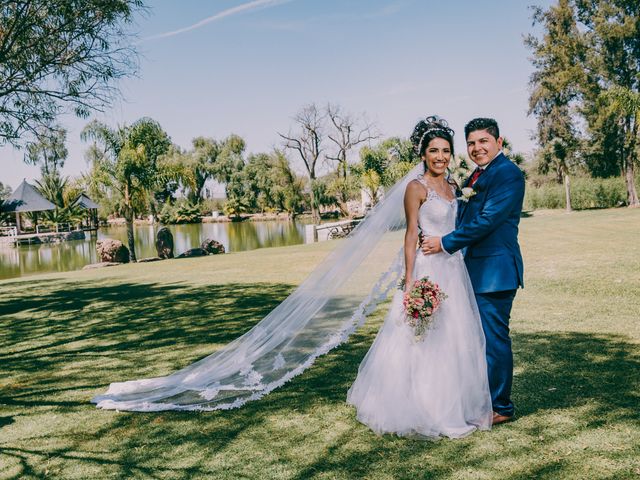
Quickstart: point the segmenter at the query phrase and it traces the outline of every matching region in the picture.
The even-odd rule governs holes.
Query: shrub
[[[546,209],[552,209],[563,208],[565,204],[564,197],[564,189],[563,185],[545,184],[539,187],[533,187],[528,185],[525,192],[524,208],[527,210]]]
[[[200,214],[204,216],[210,216],[212,211],[217,211],[222,212],[225,204],[225,199],[217,198],[209,198],[207,199],[203,199],[199,202],[198,206]]]
[[[159,215],[160,221],[164,224],[201,223],[201,218],[200,211],[198,206],[194,206],[187,202],[181,202],[173,205],[166,203],[163,207]]]
[[[626,188],[623,179],[618,177],[605,179],[585,177],[571,178],[571,198],[572,208],[576,210],[599,208],[611,208],[626,205]],[[557,209],[566,207],[564,185],[555,183],[545,183],[539,186],[527,185],[524,203],[524,208],[528,210],[543,209]]]
[[[571,193],[572,207],[576,209],[603,208],[609,208],[626,205],[626,190],[624,182],[621,178],[595,179],[590,179],[584,178],[576,181]]]

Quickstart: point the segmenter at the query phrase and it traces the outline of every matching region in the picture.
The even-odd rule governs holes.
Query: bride
[[[415,343],[402,318],[402,292],[396,293],[388,316],[374,344],[361,365],[359,375],[349,392],[348,401],[357,407],[359,419],[376,431],[429,437],[466,435],[475,428],[488,429],[492,417],[484,351],[484,339],[469,280],[460,254],[416,255],[417,226],[428,235],[439,235],[453,229],[456,207],[453,188],[446,183],[445,171],[453,151],[452,132],[443,120],[431,116],[417,125],[412,140],[422,161],[385,194],[385,199],[375,206],[345,240],[341,240],[327,257],[294,292],[245,334],[207,357],[166,376],[112,383],[106,392],[91,399],[99,408],[130,411],[211,410],[237,408],[249,401],[257,400],[301,373],[319,357],[344,342],[396,285],[405,264],[407,279],[428,275],[449,295],[436,314],[433,328],[422,343]],[[405,226],[405,249],[395,256]],[[141,351],[140,359],[148,357]]]
[[[376,432],[435,438],[441,436],[464,437],[476,429],[489,429],[493,416],[487,374],[484,335],[472,288],[461,252],[450,255],[444,252],[428,256],[416,249],[419,234],[442,236],[454,229],[457,208],[456,187],[447,181],[447,168],[453,152],[453,133],[442,119],[431,118],[418,123],[411,138],[416,152],[424,164],[424,172],[407,185],[404,198],[404,206],[407,224],[404,243],[405,290],[396,292],[384,323],[367,355],[360,366],[358,375],[348,394],[348,402],[356,407],[358,419]],[[423,340],[416,340],[412,328],[405,322],[406,314],[403,310],[403,295],[411,289],[412,281],[426,276],[437,283],[447,296],[434,316],[432,326]]]

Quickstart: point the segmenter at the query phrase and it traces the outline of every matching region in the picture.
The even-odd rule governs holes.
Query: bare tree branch
[[[316,168],[324,150],[323,142],[325,137],[325,115],[315,104],[311,104],[304,107],[297,113],[293,119],[298,128],[298,134],[293,134],[290,132],[286,135],[278,133],[280,137],[284,140],[283,146],[287,149],[296,151],[302,160],[309,175],[311,186],[311,194],[312,212],[315,219],[319,219],[313,186],[316,178]]]
[[[359,144],[375,139],[379,138],[379,134],[375,132],[375,128],[374,124],[367,121],[364,117],[358,118],[354,118],[351,114],[343,113],[341,107],[337,105],[328,104],[326,108],[326,114],[334,130],[328,136],[329,140],[335,145],[335,153],[332,155],[327,155],[327,159],[338,162],[338,174],[344,178],[347,176],[347,156],[349,151]]]

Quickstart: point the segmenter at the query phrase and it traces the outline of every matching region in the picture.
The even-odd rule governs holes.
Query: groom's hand
[[[441,242],[441,237],[431,236],[433,237],[425,237],[422,242],[421,245],[422,252],[425,254],[434,254],[438,253],[442,251]]]

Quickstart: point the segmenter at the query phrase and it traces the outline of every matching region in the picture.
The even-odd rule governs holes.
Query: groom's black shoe
[[[514,416],[507,416],[499,414],[500,413],[493,412],[493,414],[492,425],[496,425],[502,423],[508,422],[512,420]]]

